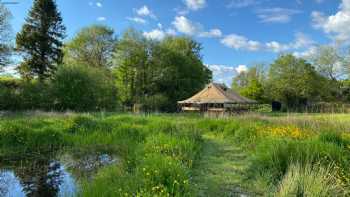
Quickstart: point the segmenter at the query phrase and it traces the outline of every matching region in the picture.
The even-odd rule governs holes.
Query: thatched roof
[[[195,95],[188,99],[183,101],[180,101],[177,103],[182,104],[204,104],[208,103],[209,104],[213,103],[236,104],[251,104],[258,103],[255,101],[241,96],[233,90],[227,87],[223,84],[212,83],[208,85],[204,88],[204,89]]]

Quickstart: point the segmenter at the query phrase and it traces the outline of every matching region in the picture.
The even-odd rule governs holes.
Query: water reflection
[[[78,191],[77,182],[80,177],[91,177],[97,170],[98,168],[117,162],[109,154],[103,154],[95,155],[95,154],[83,156],[78,158],[74,157],[69,154],[65,154],[65,155],[56,160],[45,158],[47,159],[41,159],[23,160],[16,162],[12,162],[5,165],[0,162],[0,197],[22,197],[26,196],[31,197],[43,197],[41,196],[50,197],[67,197],[74,196]]]
[[[35,161],[33,164],[19,167],[7,170],[0,171],[0,196],[13,197],[20,197],[24,196],[33,197],[45,196],[46,197],[57,196],[61,197],[73,196],[76,192],[76,184],[74,179],[71,174],[66,171],[63,165],[56,161],[53,161],[46,164],[40,163],[40,167]]]

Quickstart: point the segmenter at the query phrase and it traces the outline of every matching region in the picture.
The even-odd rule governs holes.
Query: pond
[[[79,181],[84,180],[82,179],[88,180],[92,178],[99,168],[119,162],[115,156],[103,153],[78,156],[66,153],[55,157],[38,157],[29,159],[6,162],[0,162],[0,197],[37,197],[41,196],[50,197],[66,197],[75,196],[79,190]]]

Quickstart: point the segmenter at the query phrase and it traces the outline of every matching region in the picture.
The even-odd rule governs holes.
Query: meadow
[[[112,155],[117,162],[99,168],[88,176],[85,172],[81,173],[76,169],[67,167],[68,171],[76,176],[78,188],[73,195],[78,196],[242,196],[350,196],[350,116],[343,114],[309,114],[249,114],[221,119],[206,118],[196,115],[172,115],[168,114],[152,115],[141,115],[98,113],[91,114],[19,113],[1,114],[0,123],[0,171],[13,168],[30,160],[37,161],[30,172],[41,171],[46,168],[38,165],[44,158],[49,160],[68,153],[74,157],[95,154],[99,155],[104,154]],[[38,184],[34,189],[26,190],[28,196],[35,196],[41,194],[56,195],[60,187],[44,191]],[[25,176],[14,169],[14,174],[20,179]],[[6,188],[0,188],[0,192],[6,192]]]

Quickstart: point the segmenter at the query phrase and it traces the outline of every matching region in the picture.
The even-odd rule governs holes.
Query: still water
[[[54,158],[46,157],[7,162],[0,162],[0,196],[3,197],[60,197],[68,197],[75,196],[79,190],[79,181],[84,178],[86,180],[91,179],[98,169],[102,167],[116,163],[117,161],[116,157],[106,154],[94,154],[76,157],[69,154],[64,154]]]

